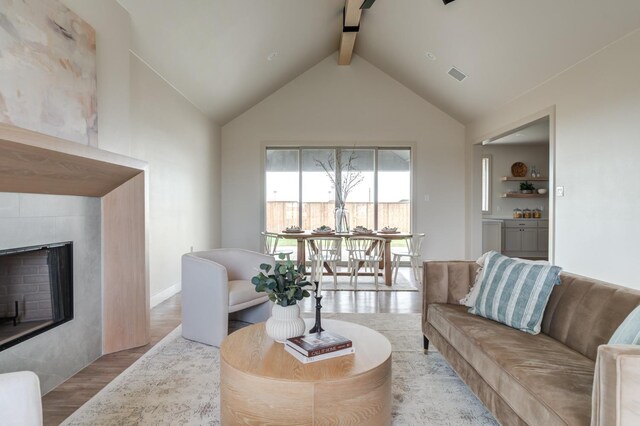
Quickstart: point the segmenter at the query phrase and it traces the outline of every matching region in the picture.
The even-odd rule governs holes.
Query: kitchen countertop
[[[550,220],[546,217],[536,218],[521,218],[505,217],[487,216],[483,216],[482,220],[485,221],[494,221],[515,220]]]

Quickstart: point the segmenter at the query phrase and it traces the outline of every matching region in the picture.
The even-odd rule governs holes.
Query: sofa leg
[[[423,336],[423,347],[426,352],[429,348],[429,340],[425,337],[427,336]]]

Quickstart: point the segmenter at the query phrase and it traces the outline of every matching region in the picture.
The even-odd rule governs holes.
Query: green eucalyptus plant
[[[251,282],[255,285],[256,292],[263,292],[267,293],[270,300],[283,307],[294,305],[302,299],[310,296],[310,292],[303,288],[314,285],[305,279],[306,270],[302,263],[297,268],[291,260],[285,262],[278,261],[273,269],[273,273],[269,273],[273,267],[268,264],[260,264],[261,272],[252,278]],[[285,256],[280,253],[279,259],[283,260]]]

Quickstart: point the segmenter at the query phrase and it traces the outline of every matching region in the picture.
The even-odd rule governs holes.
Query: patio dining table
[[[381,269],[383,269],[384,283],[388,286],[392,286],[391,242],[395,240],[402,240],[413,237],[411,233],[398,232],[396,233],[389,233],[375,232],[371,234],[341,233],[321,234],[314,233],[311,231],[306,230],[303,232],[296,233],[290,232],[281,232],[277,235],[283,239],[293,239],[297,241],[297,259],[298,263],[304,263],[306,259],[305,241],[309,238],[332,237],[339,237],[346,238],[354,236],[377,237],[385,239],[384,254]],[[325,268],[331,273],[327,264],[325,264]],[[343,275],[346,273],[338,273],[338,275]]]

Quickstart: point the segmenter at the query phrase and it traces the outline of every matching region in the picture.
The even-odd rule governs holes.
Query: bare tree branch
[[[363,182],[365,178],[359,170],[355,166],[355,162],[358,157],[352,148],[346,161],[342,161],[337,165],[334,159],[333,155],[329,154],[326,162],[314,158],[315,164],[322,168],[331,182],[336,192],[336,196],[340,205],[344,206],[349,195],[356,186]],[[341,177],[338,181],[336,177],[337,166],[339,167]]]

